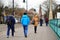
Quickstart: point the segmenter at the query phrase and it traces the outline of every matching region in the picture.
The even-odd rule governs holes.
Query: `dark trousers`
[[[40,26],[42,26],[42,22],[40,22]]]
[[[34,27],[34,31],[36,34],[37,28],[37,26]]]
[[[23,25],[24,33],[25,36],[27,36],[28,30],[28,26],[27,25]]]
[[[10,34],[10,28],[12,32],[13,33],[11,33],[13,37],[14,35],[14,26],[8,26],[7,31],[7,36],[11,35]]]
[[[46,22],[46,26],[48,26],[48,22]]]

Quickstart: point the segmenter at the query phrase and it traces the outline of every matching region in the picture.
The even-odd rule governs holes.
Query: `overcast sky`
[[[35,8],[37,11],[38,12],[39,5],[43,3],[43,2],[47,0],[28,0],[28,9],[33,8]],[[23,3],[23,0],[14,0],[16,5],[17,3],[18,5],[18,7],[22,8],[26,8],[26,3]],[[5,6],[8,6],[10,4],[11,5],[12,4],[12,0],[1,0],[3,1]],[[58,4],[60,4],[60,0],[54,0],[57,1]]]

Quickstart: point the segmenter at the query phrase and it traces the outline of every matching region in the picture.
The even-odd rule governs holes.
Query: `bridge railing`
[[[50,26],[57,35],[58,35],[59,39],[60,40],[60,19],[53,19],[49,21],[49,24]]]

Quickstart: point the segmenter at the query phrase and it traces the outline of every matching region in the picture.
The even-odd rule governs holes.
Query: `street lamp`
[[[28,10],[28,0],[26,0],[26,10]]]
[[[25,0],[22,1],[25,3]]]
[[[28,9],[28,0],[24,1],[26,0],[23,0],[24,4],[26,1],[26,13]]]
[[[13,5],[12,6],[13,8],[12,15],[14,15],[14,0],[12,0]]]

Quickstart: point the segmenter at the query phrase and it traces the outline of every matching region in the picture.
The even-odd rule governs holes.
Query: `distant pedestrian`
[[[49,21],[47,16],[45,19],[46,26],[48,26],[48,21]]]
[[[28,28],[29,22],[30,24],[30,19],[27,14],[28,13],[24,13],[21,19],[21,22],[24,30],[24,34],[27,39]]]
[[[34,20],[34,33],[38,33],[36,32],[37,30],[37,26],[39,22],[38,16],[39,15],[35,14],[32,20],[33,22]]]
[[[10,34],[10,30],[11,28],[13,38],[14,36],[14,30],[15,20],[13,16],[8,16],[7,21],[6,19],[7,25],[7,37],[8,39]]]
[[[43,23],[43,19],[41,18],[40,18],[40,25],[41,27]]]

